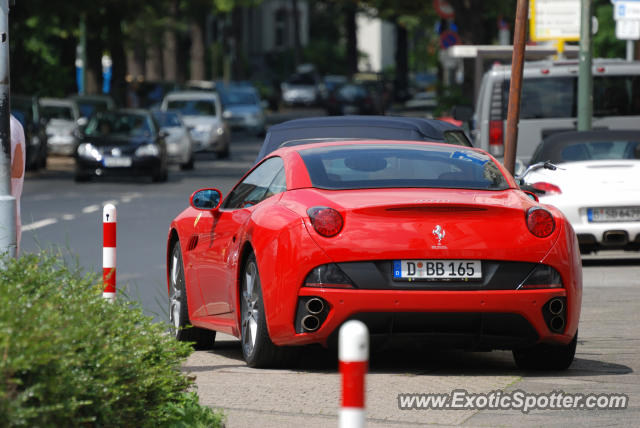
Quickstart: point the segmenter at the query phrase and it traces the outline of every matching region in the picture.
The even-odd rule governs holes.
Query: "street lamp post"
[[[0,151],[0,253],[16,257],[16,225],[15,221],[16,209],[16,200],[11,194],[11,157],[10,104],[9,28],[8,22],[9,10],[9,0],[0,0],[0,140],[2,147]]]

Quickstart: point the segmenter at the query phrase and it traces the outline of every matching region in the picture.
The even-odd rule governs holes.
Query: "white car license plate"
[[[455,280],[482,279],[481,261],[477,260],[395,260],[393,263],[393,275],[395,279],[416,280],[437,280],[448,279]]]
[[[640,207],[602,207],[598,208],[588,208],[587,213],[589,222],[611,222],[634,221],[640,221]]]
[[[104,166],[107,167],[130,167],[132,164],[132,159],[129,157],[105,157],[104,160]]]

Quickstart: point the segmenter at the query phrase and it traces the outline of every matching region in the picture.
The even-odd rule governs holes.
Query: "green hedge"
[[[102,299],[100,285],[95,276],[81,276],[77,270],[69,268],[59,256],[44,252],[36,255],[26,255],[17,260],[4,258],[4,267],[0,271],[0,425],[12,427],[122,427],[213,427],[222,425],[222,415],[200,405],[192,383],[179,368],[191,351],[191,346],[176,341],[166,333],[167,329],[143,314],[139,306],[122,298],[112,305]]]

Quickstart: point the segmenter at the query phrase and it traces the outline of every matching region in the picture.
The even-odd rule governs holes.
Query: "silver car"
[[[74,155],[78,143],[77,131],[80,117],[79,109],[77,105],[74,101],[66,99],[50,98],[41,98],[40,103],[42,116],[47,121],[46,132],[48,138],[47,147],[49,153],[64,155]]]
[[[164,97],[161,109],[165,111],[170,110],[178,110],[182,115],[185,124],[189,127],[194,144],[194,151],[214,151],[221,158],[229,157],[230,133],[228,126],[223,119],[221,101],[218,93],[210,91],[180,91],[170,93]]]
[[[265,131],[265,116],[259,95],[253,87],[226,87],[220,90],[224,108],[223,117],[233,129],[243,129],[260,136],[264,135]]]
[[[182,170],[190,170],[194,168],[194,164],[193,141],[189,130],[183,121],[180,113],[174,110],[162,111],[154,109],[153,114],[154,118],[158,123],[160,130],[165,132],[165,140],[167,148],[168,159],[170,163],[179,165]]]

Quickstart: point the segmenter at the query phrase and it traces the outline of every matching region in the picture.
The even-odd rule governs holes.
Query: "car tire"
[[[574,359],[577,343],[578,332],[571,342],[565,345],[561,345],[539,344],[532,347],[514,350],[513,351],[514,360],[518,368],[522,370],[565,370],[570,366]]]
[[[187,162],[180,165],[180,169],[183,170],[193,170],[195,161],[193,153],[190,156],[189,160]]]
[[[166,182],[168,179],[168,171],[166,168],[162,169],[152,175],[152,182],[158,183],[162,182]]]
[[[195,350],[202,350],[211,349],[215,343],[216,332],[214,331],[192,326],[189,317],[186,286],[184,272],[184,266],[179,242],[176,242],[172,248],[170,262],[170,272],[169,279],[170,283],[169,310],[171,333],[177,341],[193,342]]]
[[[218,159],[228,159],[230,155],[229,147],[227,145],[224,149],[216,153]]]
[[[251,253],[246,261],[242,272],[240,296],[241,324],[241,344],[244,359],[249,367],[260,368],[280,366],[289,364],[294,354],[294,348],[288,347],[281,347],[274,345],[269,336],[266,321],[260,279],[255,255]]]

